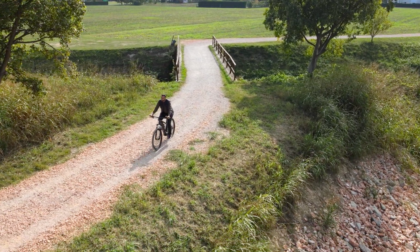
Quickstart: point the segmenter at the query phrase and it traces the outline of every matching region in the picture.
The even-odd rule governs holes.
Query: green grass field
[[[158,5],[130,6],[122,6],[118,5],[104,6],[88,6],[84,22],[86,31],[83,34],[80,39],[72,41],[72,49],[86,49],[123,48],[138,47],[169,44],[173,35],[179,35],[183,39],[198,39],[211,38],[212,34],[218,37],[267,37],[272,36],[272,32],[266,31],[262,23],[264,9],[225,9],[199,8],[188,5],[185,7],[179,7],[179,5],[170,4]]]
[[[234,9],[198,8],[193,5],[166,4],[159,4],[155,5],[132,6],[126,5],[88,6],[84,21],[85,31],[79,39],[75,39],[72,43],[72,49],[81,50],[131,48],[169,44],[173,35],[179,35],[183,39],[207,39],[214,35],[219,38],[272,37],[273,33],[266,30],[263,24],[265,8]],[[416,24],[420,23],[420,9],[410,9],[396,8],[391,14],[391,19],[395,25],[384,34],[420,33],[420,27]]]
[[[390,19],[393,23],[393,27],[392,27],[387,31],[382,34],[395,34],[416,33],[420,33],[420,28],[418,25],[420,21],[420,9],[408,8],[395,8],[391,14],[390,15]]]

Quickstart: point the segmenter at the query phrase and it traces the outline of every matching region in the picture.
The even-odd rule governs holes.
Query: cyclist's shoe
[[[168,134],[164,131],[163,133],[165,137],[167,135]]]

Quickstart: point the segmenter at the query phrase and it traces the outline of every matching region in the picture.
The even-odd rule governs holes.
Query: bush
[[[303,154],[303,158],[311,161],[310,172],[316,177],[321,177],[328,171],[334,171],[343,157],[351,158],[358,157],[372,150],[375,142],[372,138],[373,130],[370,119],[375,95],[372,90],[372,76],[359,67],[353,66],[334,67],[329,73],[311,78],[305,76],[294,77],[283,74],[264,78],[263,82],[277,83],[282,91],[284,98],[291,102],[311,119],[309,125],[303,126],[305,136],[298,152]]]

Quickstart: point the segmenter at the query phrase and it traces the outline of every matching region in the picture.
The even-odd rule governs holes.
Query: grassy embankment
[[[78,50],[103,49],[117,49],[160,45],[164,46],[169,43],[173,35],[178,35],[183,39],[210,39],[213,34],[218,38],[272,37],[273,33],[266,30],[263,24],[264,19],[263,15],[265,8],[238,9],[198,8],[190,5],[170,4],[158,4],[156,5],[132,6],[88,6],[84,21],[85,31],[79,39],[73,41],[72,48]],[[390,19],[394,22],[394,26],[388,30],[385,34],[419,33],[420,9],[412,9],[396,8],[390,15]]]
[[[226,83],[225,90],[233,105],[230,113],[222,120],[221,125],[230,130],[230,137],[218,138],[207,154],[191,155],[175,150],[168,158],[178,163],[178,168],[170,172],[149,190],[144,191],[134,186],[127,188],[110,219],[93,227],[90,231],[77,238],[71,244],[62,244],[58,251],[96,251],[100,250],[129,251],[145,250],[150,251],[229,251],[234,250],[265,251],[281,249],[270,243],[270,236],[284,214],[285,206],[292,202],[299,190],[299,185],[309,177],[322,178],[326,174],[336,171],[344,159],[353,160],[369,154],[384,151],[393,153],[407,167],[417,171],[420,158],[419,120],[420,102],[420,86],[418,74],[406,69],[398,72],[369,65],[360,66],[360,59],[335,61],[325,71],[319,70],[313,79],[298,74],[301,68],[294,69],[301,61],[287,60],[282,67],[289,70],[291,74],[277,73],[251,81],[244,80],[233,83]],[[260,57],[261,52],[249,46],[233,46],[249,59]],[[305,49],[288,51],[289,59],[298,59]],[[286,53],[280,49],[264,60],[274,61]],[[253,68],[268,69],[264,62],[256,60]]]

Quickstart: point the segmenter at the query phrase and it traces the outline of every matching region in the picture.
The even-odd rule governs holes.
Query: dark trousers
[[[173,116],[173,114],[171,114],[169,119],[166,119],[166,124],[168,135],[169,138],[171,135],[171,125],[170,123]],[[168,114],[163,112],[161,112],[158,119],[160,125],[163,127],[162,121],[167,115],[168,117]]]

